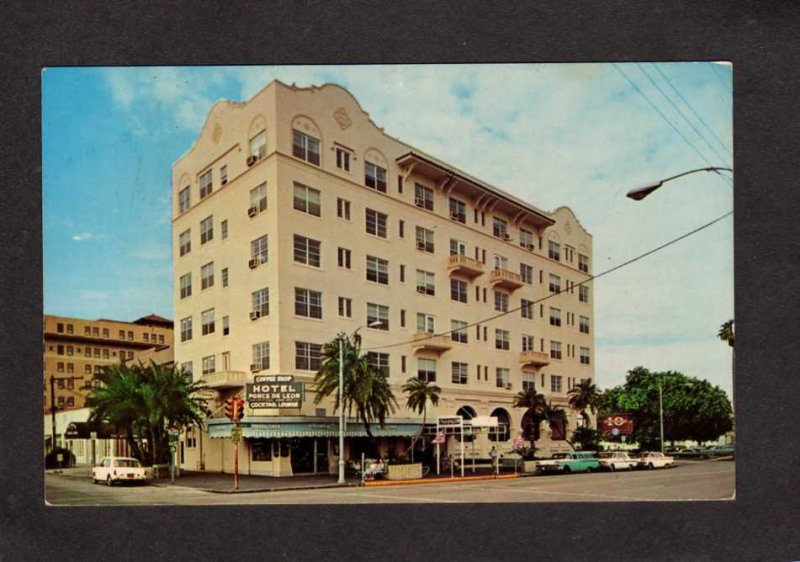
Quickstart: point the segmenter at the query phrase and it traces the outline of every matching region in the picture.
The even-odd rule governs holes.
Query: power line
[[[529,304],[520,306],[467,325],[463,327],[442,332],[429,334],[424,337],[391,344],[366,348],[361,351],[371,351],[387,349],[424,341],[436,337],[449,335],[457,331],[461,331],[478,325],[483,324],[533,306],[570,290],[570,288],[565,288],[534,301]],[[734,211],[730,211],[713,220],[698,227],[659,246],[595,275],[591,275],[585,280],[571,286],[582,286],[658,252],[711,226],[732,215]]]
[[[613,66],[634,89],[650,106],[701,158],[705,162],[712,167],[714,166],[692,142],[667,118],[641,89],[628,76],[620,67],[617,63],[612,63]],[[725,176],[721,177],[725,177],[729,184],[733,185],[731,180]]]
[[[711,134],[726,152],[730,153],[731,149],[727,145],[695,110],[688,100],[683,96],[679,90],[665,74],[658,65],[651,63],[651,64],[672,89],[700,122]]]
[[[663,97],[678,113],[690,127],[700,138],[712,152],[724,162],[728,160],[717,151],[715,147],[710,144],[705,137],[694,125],[683,112],[675,103],[661,88],[646,71],[642,65],[636,62],[636,65],[642,73]]]

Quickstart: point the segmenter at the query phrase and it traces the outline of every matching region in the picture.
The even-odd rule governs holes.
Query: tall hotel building
[[[314,405],[313,378],[320,364],[320,347],[341,332],[352,333],[359,328],[372,363],[387,373],[400,407],[384,428],[373,428],[382,450],[402,453],[421,427],[422,417],[406,409],[401,386],[410,377],[428,378],[443,389],[438,407],[428,407],[427,422],[446,416],[496,416],[501,423],[498,431],[476,435],[467,452],[485,459],[492,446],[508,452],[520,430],[524,411],[511,407],[515,394],[532,384],[555,404],[566,405],[568,390],[581,379],[593,379],[592,284],[577,285],[589,278],[593,241],[568,207],[546,212],[382,132],[347,90],[333,84],[303,89],[274,81],[245,103],[220,102],[213,106],[193,147],[174,164],[172,172],[174,287],[176,325],[175,362],[212,388],[210,406],[217,411],[228,396],[241,395],[256,374],[290,374],[307,387],[300,409],[247,410],[238,466],[246,473],[276,475],[336,471],[338,425],[331,401]],[[183,468],[232,471],[231,423],[217,412],[203,431],[193,430],[184,435]],[[364,446],[362,423],[348,420],[345,456],[353,458]],[[448,436],[447,449],[454,453],[459,447],[456,436]],[[572,429],[578,416],[570,412]]]

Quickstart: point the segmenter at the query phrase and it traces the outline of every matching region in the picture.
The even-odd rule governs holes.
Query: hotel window
[[[520,246],[528,250],[533,250],[535,246],[534,245],[534,240],[533,233],[529,231],[524,229],[520,229],[520,238],[519,242]]]
[[[550,357],[554,359],[562,359],[562,353],[561,342],[555,341],[550,341]]]
[[[417,332],[435,333],[435,317],[431,315],[423,313],[417,313]]]
[[[451,340],[461,343],[468,343],[467,322],[456,320],[451,320]]]
[[[66,366],[66,372],[69,374],[74,374],[74,364],[72,363],[67,363]],[[68,380],[67,381],[67,389],[73,389],[74,387],[74,382],[72,379]]]
[[[164,335],[162,334],[158,334],[159,344],[163,344],[164,342]]]
[[[189,210],[190,204],[190,188],[191,187],[187,186],[179,191],[179,212],[183,213]]]
[[[62,362],[58,362],[57,365],[57,372],[59,373],[63,373],[64,371],[64,363]],[[63,388],[63,381],[58,381],[59,383],[59,388]]]
[[[454,239],[450,239],[450,256],[459,255],[466,255],[466,245],[464,242]]]
[[[467,303],[467,282],[462,280],[450,278],[451,292],[451,300],[458,302]]]
[[[549,291],[552,293],[559,293],[561,290],[561,280],[559,276],[554,274],[549,274]]]
[[[215,329],[215,324],[214,309],[209,309],[202,312],[201,315],[201,329],[202,335],[206,335],[214,333]]]
[[[367,355],[368,363],[373,370],[377,372],[382,376],[387,378],[390,376],[389,353],[368,352]]]
[[[397,184],[398,193],[402,194],[403,192],[403,186],[404,182],[402,174],[397,177]]]
[[[580,350],[580,363],[583,364],[589,365],[590,363],[590,351],[588,347],[581,347]]]
[[[465,203],[456,199],[450,198],[449,203],[450,218],[457,221],[461,223],[466,223],[466,207]]]
[[[124,340],[125,338],[125,331],[123,330],[119,330],[119,338],[120,340]]]
[[[433,190],[420,184],[415,184],[415,206],[431,211],[435,210],[434,209]]]
[[[295,315],[320,319],[322,318],[322,293],[317,291],[295,287]]]
[[[493,234],[494,236],[505,240],[509,240],[508,230],[508,226],[506,221],[497,217],[493,217]]]
[[[494,255],[494,270],[500,269],[507,270],[508,268],[508,258],[500,255]]]
[[[250,152],[250,156],[255,158],[257,160],[266,157],[266,132],[263,130],[250,139],[249,144]]]
[[[100,348],[94,348],[93,351],[93,356],[96,358],[100,358],[101,354]]]
[[[223,165],[220,169],[220,182],[222,186],[226,185],[228,181],[227,170],[227,165]]]
[[[521,342],[522,350],[523,352],[534,351],[535,342],[535,338],[531,335],[522,335]]]
[[[560,375],[551,375],[550,379],[551,385],[551,392],[556,393],[561,393],[563,386],[563,377]]]
[[[405,283],[405,265],[401,264],[399,268],[399,275],[400,281],[401,283]]]
[[[89,326],[85,326],[84,331],[84,335],[89,336],[91,335],[91,329]]]
[[[436,382],[436,361],[432,359],[418,358],[417,378],[421,380],[432,382]]]
[[[209,262],[201,267],[201,290],[207,289],[213,286],[214,284],[213,262]]]
[[[389,328],[389,307],[387,306],[371,303],[367,303],[367,315],[366,324],[371,328],[387,331]],[[382,323],[378,326],[371,327],[369,325],[379,321]]]
[[[143,336],[143,341],[149,343],[149,335],[148,333],[144,333]]]
[[[521,305],[520,312],[522,318],[530,319],[534,318],[534,302],[526,299],[521,299]]]
[[[187,361],[189,362],[184,362],[180,364],[180,369],[183,376],[189,383],[193,382],[193,365],[192,361]]]
[[[65,403],[65,397],[61,396],[58,396],[57,400],[57,404],[59,408],[63,408]]]
[[[564,249],[565,261],[570,262],[568,263],[573,263],[574,259],[574,247],[565,244]]]
[[[416,245],[417,249],[430,253],[434,253],[434,231],[418,226],[416,228]]]
[[[387,177],[385,169],[369,162],[365,162],[365,185],[370,188],[374,189],[383,193],[387,193]]]
[[[223,336],[229,335],[230,333],[230,325],[229,316],[223,316],[222,319],[222,330]]]
[[[520,265],[520,274],[522,281],[529,284],[533,284],[534,273],[533,266],[528,264],[522,263]]]
[[[405,327],[406,319],[406,313],[405,309],[401,309],[400,312],[400,327]]]
[[[398,225],[398,235],[400,238],[404,238],[404,224],[405,224],[403,220],[399,220]]]
[[[293,156],[299,158],[317,166],[320,165],[320,141],[315,138],[296,130],[293,130]]]
[[[66,348],[66,355],[68,356],[72,356],[74,351],[74,349],[72,345],[67,345]]]
[[[551,326],[561,326],[561,313],[560,309],[556,308],[550,307],[549,312],[549,322]]]
[[[99,337],[100,334],[99,329],[98,327],[93,327],[92,329],[92,333],[93,337]]]
[[[294,262],[316,267],[320,267],[320,249],[321,245],[320,241],[315,240],[294,234]]]
[[[211,194],[213,189],[212,180],[212,170],[208,170],[208,171],[202,174],[199,181],[200,185],[200,198],[201,200]]]
[[[351,212],[351,205],[350,201],[341,198],[337,198],[337,216],[345,220],[350,220]]]
[[[589,260],[588,256],[579,253],[578,258],[578,264],[579,270],[588,273],[589,269]]]
[[[579,329],[581,333],[585,333],[586,334],[590,333],[590,331],[589,318],[585,316],[580,316],[579,321]]]
[[[84,370],[85,374],[91,374],[92,372],[92,366],[88,364],[86,364]]]
[[[91,347],[87,346],[85,348],[85,357],[90,357],[92,356]]]
[[[352,299],[344,297],[338,297],[338,316],[346,318],[352,318]]]
[[[420,270],[416,270],[416,282],[417,292],[420,293],[433,296],[435,295],[435,275],[431,272]]]
[[[507,293],[495,290],[494,293],[494,310],[501,312],[508,312],[508,307],[509,297]]]
[[[221,238],[225,240],[228,236],[228,221],[226,220],[222,220],[221,223]]]
[[[351,269],[351,250],[344,248],[338,247],[337,252],[338,266],[347,269]]]
[[[180,298],[182,299],[191,296],[192,292],[191,277],[191,273],[189,273],[180,277]]]
[[[201,221],[200,225],[201,241],[201,245],[213,240],[213,216],[210,216],[205,219]]]
[[[102,330],[102,334],[104,338],[108,338],[110,337],[110,333],[108,328],[103,328]]]
[[[102,352],[102,357],[105,359],[109,359],[109,350],[107,349],[103,349]],[[155,339],[154,338],[153,343],[155,343]]]
[[[496,329],[495,332],[495,348],[502,350],[510,350],[510,335],[508,330]]]
[[[320,191],[296,182],[294,184],[294,209],[318,217],[321,215],[320,200]]]
[[[181,319],[180,323],[181,329],[181,341],[183,342],[188,341],[192,339],[192,316]]]
[[[345,149],[340,147],[336,147],[336,164],[337,168],[341,169],[348,172],[350,171],[351,152]]]
[[[580,302],[589,302],[589,290],[588,286],[582,285],[580,286],[579,287],[579,298]]]
[[[452,370],[451,380],[453,384],[467,384],[468,380],[468,364],[460,362],[451,362]]]
[[[94,365],[94,374],[96,375],[102,373],[102,367],[99,365]],[[128,356],[129,359],[132,359],[132,351]]]
[[[366,280],[388,285],[389,268],[388,261],[380,258],[368,255],[366,258]]]
[[[255,318],[269,315],[269,288],[264,288],[251,293],[251,318]]]
[[[549,241],[548,246],[548,257],[553,260],[560,261],[560,246],[557,242]]]
[[[505,368],[496,368],[496,387],[501,388],[506,387],[509,383],[510,376],[509,369]]]
[[[258,370],[266,370],[270,368],[270,349],[269,342],[258,342],[252,346],[252,361]]]
[[[204,375],[213,374],[215,371],[215,355],[210,355],[212,356],[207,356],[202,358],[202,374]]]
[[[191,237],[190,230],[187,230],[179,235],[179,240],[180,256],[183,256],[191,251]]]
[[[263,341],[253,345],[253,364],[255,365],[256,369],[263,370],[269,369],[269,341]]]
[[[262,264],[268,262],[268,236],[265,235],[251,241],[251,260],[254,265]]]
[[[228,287],[228,279],[229,281],[228,272],[228,268],[223,268],[221,271],[222,287]]]
[[[367,208],[365,213],[366,223],[366,233],[383,238],[387,238],[387,215],[368,208]]]
[[[527,392],[529,390],[535,389],[535,375],[531,373],[523,372],[522,375],[522,388],[523,392]]]
[[[263,183],[258,186],[250,190],[250,207],[249,214],[253,215],[259,212],[265,211],[267,208],[267,200],[266,183]]]
[[[296,369],[301,370],[318,371],[320,368],[320,363],[321,345],[307,342],[295,341],[296,352],[295,361],[296,365]]]
[[[75,404],[75,400],[73,396],[70,396],[66,398],[66,406],[69,407],[73,407]]]

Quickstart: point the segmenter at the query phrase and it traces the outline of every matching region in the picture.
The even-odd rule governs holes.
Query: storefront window
[[[252,461],[272,461],[272,441],[265,439],[257,439],[252,441]]]

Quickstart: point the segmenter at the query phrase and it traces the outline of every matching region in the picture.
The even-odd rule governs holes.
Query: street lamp
[[[345,479],[344,441],[345,423],[343,397],[344,361],[344,350],[343,346],[344,340],[344,333],[339,333],[339,382],[338,386],[339,420],[339,441],[338,484],[345,484]],[[358,338],[358,331],[364,327],[380,327],[383,323],[380,319],[363,326],[358,327],[353,333],[353,339]]]
[[[721,171],[727,171],[732,172],[732,168],[720,167],[707,167],[695,169],[650,183],[644,185],[633,189],[627,193],[627,197],[637,201],[642,200],[654,191],[661,187],[666,182],[691,174],[704,171],[718,173]]]

